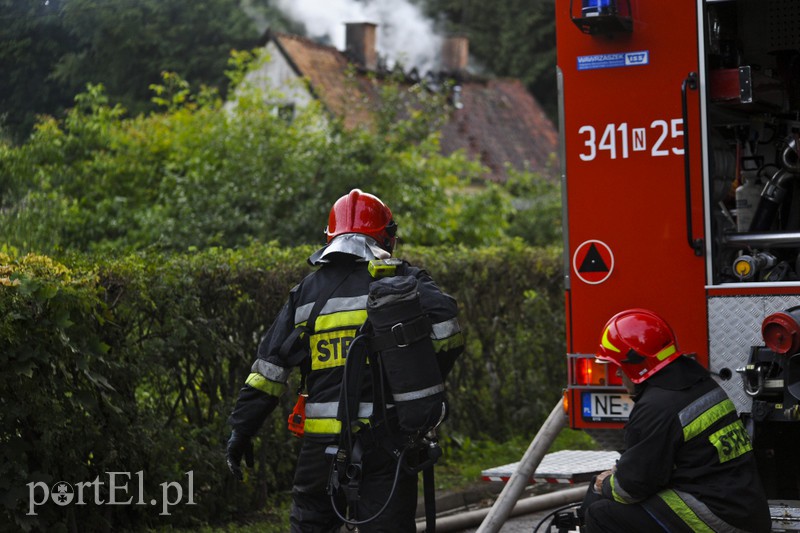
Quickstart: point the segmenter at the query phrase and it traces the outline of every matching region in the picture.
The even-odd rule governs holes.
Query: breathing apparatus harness
[[[430,320],[422,310],[416,277],[403,275],[404,263],[399,259],[371,260],[369,267],[370,274],[377,280],[371,283],[367,304],[367,320],[349,346],[346,358],[337,418],[341,421],[342,429],[338,446],[330,446],[325,452],[333,456],[328,488],[333,508],[341,520],[352,527],[373,521],[385,510],[395,493],[402,468],[414,475],[422,470],[426,505],[427,532],[435,532],[435,514],[433,466],[441,455],[434,429],[444,420],[446,413],[443,381],[430,335],[432,328]],[[358,502],[364,450],[380,447],[397,462],[393,483],[386,502],[373,516],[363,519],[343,517],[336,505],[335,497],[340,489],[344,492],[349,512],[354,512]],[[368,363],[371,367],[373,407],[368,423],[356,419],[362,388],[362,382]]]
[[[298,398],[291,414],[288,419],[288,429],[299,438],[304,435],[305,411],[306,394],[304,394],[306,378],[310,370],[311,365],[307,349],[300,349],[289,355],[302,335],[310,335],[314,330],[315,323],[318,316],[325,304],[336,290],[349,276],[355,269],[354,265],[339,266],[333,283],[329,284],[326,290],[321,292],[310,312],[305,325],[297,326],[282,344],[280,348],[280,355],[286,359],[289,367],[299,366],[301,374],[300,382],[297,391]]]
[[[342,426],[338,446],[329,446],[325,453],[333,456],[328,488],[333,508],[340,519],[351,527],[374,521],[385,510],[394,495],[402,468],[411,473],[423,472],[427,533],[435,532],[435,510],[433,466],[442,454],[434,431],[447,415],[443,380],[431,338],[432,324],[421,308],[417,278],[404,274],[406,263],[398,259],[371,260],[367,269],[376,281],[371,282],[367,303],[367,320],[347,350],[337,418]],[[364,449],[382,447],[397,463],[392,487],[385,503],[373,516],[360,520],[343,517],[336,505],[335,497],[340,489],[344,492],[349,510],[354,512],[359,495]],[[306,377],[310,369],[307,350],[292,351],[301,335],[311,334],[320,311],[335,291],[355,269],[355,264],[340,267],[334,279],[317,299],[304,326],[297,326],[279,349],[290,366],[300,366],[301,378],[297,402],[288,420],[289,429],[298,437],[303,437],[305,397],[303,393]],[[372,414],[367,422],[356,419],[367,363],[371,368],[373,405]]]

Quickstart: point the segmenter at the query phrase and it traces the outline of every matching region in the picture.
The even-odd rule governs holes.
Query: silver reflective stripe
[[[411,392],[398,394],[393,394],[393,398],[395,402],[410,401],[431,396],[444,391],[444,384],[440,384],[435,386]]]
[[[260,374],[269,380],[275,382],[285,384],[287,381],[291,371],[291,369],[282,367],[258,358],[253,364],[251,368],[251,372]]]
[[[319,402],[315,403],[307,403],[305,407],[305,413],[308,418],[336,418],[338,413],[339,402]],[[372,415],[372,403],[361,402],[359,406],[357,418],[366,418]]]
[[[679,419],[683,427],[685,427],[698,417],[704,413],[710,408],[728,398],[724,390],[720,388],[716,388],[701,397],[680,411],[679,415]]]
[[[705,504],[690,494],[685,492],[679,491],[672,489],[702,521],[715,531],[730,533],[745,533],[747,532],[730,525],[714,514],[711,511]]]
[[[342,297],[332,298],[327,301],[320,312],[321,315],[344,311],[362,310],[366,309],[367,301],[367,295],[362,296]],[[315,301],[298,307],[295,312],[295,325],[298,325],[308,320]]]
[[[455,317],[446,321],[438,323],[432,325],[432,331],[431,336],[434,340],[438,340],[448,338],[460,332],[461,330],[460,325]]]

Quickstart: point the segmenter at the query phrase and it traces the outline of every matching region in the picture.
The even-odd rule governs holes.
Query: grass
[[[437,490],[458,490],[469,486],[481,480],[481,470],[520,461],[533,440],[521,437],[516,437],[506,442],[500,443],[488,440],[474,440],[467,438],[461,440],[453,439],[446,445],[443,461],[436,466]],[[568,449],[581,450],[596,449],[597,445],[585,432],[564,428],[559,434],[548,452],[553,452]]]

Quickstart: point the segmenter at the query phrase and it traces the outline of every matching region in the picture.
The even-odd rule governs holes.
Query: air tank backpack
[[[368,321],[372,330],[369,346],[370,351],[375,354],[389,389],[389,397],[385,398],[386,403],[392,404],[396,412],[398,428],[404,434],[425,434],[439,424],[446,414],[444,385],[431,338],[431,321],[422,309],[417,286],[417,279],[412,276],[390,276],[371,282],[367,305]]]
[[[325,451],[334,456],[328,488],[332,503],[335,493],[343,489],[349,511],[358,506],[363,450],[369,446],[380,446],[397,459],[397,469],[403,468],[410,472],[423,472],[428,531],[435,531],[435,515],[433,466],[442,454],[433,431],[444,419],[446,414],[445,388],[431,337],[432,323],[422,308],[417,280],[414,276],[394,275],[396,269],[390,267],[403,265],[399,260],[390,259],[369,267],[372,275],[384,276],[370,284],[367,302],[367,321],[348,351],[343,379],[339,418],[343,424],[339,444]],[[352,414],[357,412],[362,388],[361,383],[368,367],[372,378],[373,413],[368,426],[355,420]],[[333,503],[335,512],[349,525],[365,524],[375,519],[392,498],[390,494],[384,507],[373,516],[344,518]]]

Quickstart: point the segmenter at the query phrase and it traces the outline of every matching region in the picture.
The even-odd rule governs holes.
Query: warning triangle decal
[[[586,255],[578,270],[580,272],[608,272],[609,268],[608,267],[602,258],[594,243],[592,243],[586,253]]]

